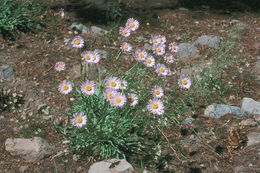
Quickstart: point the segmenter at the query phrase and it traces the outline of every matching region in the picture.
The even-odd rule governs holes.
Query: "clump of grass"
[[[15,39],[15,36],[20,32],[26,32],[31,31],[34,29],[38,28],[43,25],[43,23],[40,19],[40,15],[46,7],[42,4],[37,3],[33,0],[20,0],[16,1],[12,0],[1,0],[0,3],[0,32],[4,38],[5,39],[11,39],[11,40]]]

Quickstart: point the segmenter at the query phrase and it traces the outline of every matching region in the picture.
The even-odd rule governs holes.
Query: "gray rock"
[[[199,52],[197,48],[197,46],[196,48],[193,44],[187,43],[182,43],[178,45],[178,51],[177,53],[181,60],[187,60],[189,58],[193,57],[197,57],[199,56]]]
[[[188,118],[187,118],[182,122],[185,124],[191,124],[195,119],[190,117]]]
[[[108,32],[108,31],[96,26],[91,26],[91,32],[95,34],[100,35],[107,34]]]
[[[70,29],[75,31],[75,30],[80,33],[85,34],[90,33],[90,32],[89,28],[82,24],[78,23],[73,23],[70,27]]]
[[[241,109],[245,112],[252,115],[260,115],[260,102],[258,102],[250,98],[245,98],[247,97],[243,98],[242,102],[242,106]]]
[[[13,68],[7,64],[3,65],[0,67],[0,80],[6,80],[10,81],[14,79],[14,77]]]
[[[233,106],[222,104],[212,104],[214,105],[209,105],[204,112],[204,115],[210,117],[215,118],[219,118],[227,114],[234,114],[240,116],[244,116],[245,114],[239,107]]]
[[[53,150],[53,147],[52,147],[43,139],[39,137],[35,137],[30,139],[20,138],[8,138],[5,142],[5,147],[6,151],[10,152],[11,155],[16,156],[22,157],[24,159],[28,161],[34,161],[42,159],[46,156],[52,154]]]
[[[221,40],[219,36],[209,35],[202,35],[204,36],[200,36],[194,43],[194,45],[204,45],[208,46],[212,48],[218,48],[220,44]]]
[[[130,164],[124,159],[111,159],[109,160],[97,162],[92,165],[91,166],[88,172],[89,173],[115,173],[113,172],[122,173],[129,173],[134,172],[134,170],[131,164]],[[115,166],[113,167],[110,166],[114,163],[117,163],[117,164],[113,165]],[[120,162],[118,163],[116,162]],[[112,168],[109,168],[110,167]]]
[[[259,144],[260,142],[260,131],[253,131],[255,132],[251,132],[247,135],[248,139],[247,146],[251,146],[257,144]]]

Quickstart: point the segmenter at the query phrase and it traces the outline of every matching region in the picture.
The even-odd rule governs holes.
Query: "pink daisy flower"
[[[84,124],[85,126],[86,123],[86,119],[87,121],[86,115],[85,115],[82,113],[76,113],[73,115],[72,124],[78,128],[82,128]]]
[[[62,9],[58,12],[58,16],[59,14],[63,19],[64,17],[64,9]]]
[[[158,35],[158,37],[157,37],[159,41],[160,44],[165,44],[166,40],[166,37],[162,35]]]
[[[123,89],[122,90],[127,88],[127,81],[125,80],[120,80],[120,82],[119,89]]]
[[[84,45],[84,41],[82,37],[78,36],[76,36],[72,41],[72,47],[78,48],[82,48]]]
[[[88,80],[81,85],[81,90],[83,94],[88,95],[93,95],[95,92],[96,86],[94,82],[92,81],[88,81]]]
[[[159,44],[160,39],[159,41],[158,38],[158,36],[151,36],[151,40],[150,38],[149,43],[155,45],[155,44]]]
[[[61,93],[66,95],[72,91],[72,87],[71,83],[65,80],[59,85],[59,90]]]
[[[112,99],[110,99],[110,104],[117,107],[122,107],[126,102],[126,97],[122,94],[117,92],[116,95],[115,93]]]
[[[155,54],[159,56],[164,54],[165,52],[165,45],[163,44],[157,44],[153,46],[153,50],[154,54]]]
[[[148,56],[143,63],[145,64],[145,66],[149,67],[153,67],[155,64],[155,60],[153,56]]]
[[[57,62],[55,66],[55,70],[59,72],[65,70],[65,63],[63,62]]]
[[[184,88],[189,89],[191,85],[191,80],[186,76],[182,74],[178,81],[179,86],[182,88]]]
[[[137,95],[133,93],[129,93],[128,95],[127,93],[127,103],[131,106],[135,106],[138,102],[138,96]]]
[[[157,99],[152,99],[154,100],[149,100],[149,102],[147,106],[148,111],[149,111],[154,114],[158,115],[162,115],[164,112],[164,106],[162,102],[163,101],[161,101]]]
[[[164,95],[162,87],[156,85],[155,87],[154,85],[154,89],[153,87],[152,91],[154,98],[160,98]]]
[[[132,46],[128,43],[124,42],[123,44],[122,42],[121,49],[123,52],[130,52],[132,50]]]
[[[103,92],[104,98],[108,101],[110,101],[114,96],[117,92],[115,90],[111,89],[106,89],[104,93]]]
[[[174,42],[173,42],[169,44],[169,50],[173,53],[177,52],[178,51],[178,47],[176,43]]]
[[[119,31],[121,35],[125,37],[129,37],[130,35],[130,29],[126,27],[120,27],[120,30]]]
[[[82,60],[85,61],[83,62],[87,64],[88,63],[92,63],[94,54],[92,51],[85,51],[81,54],[82,58]]]
[[[116,77],[109,77],[106,81],[106,86],[107,88],[116,90],[119,89],[120,85],[120,80]]]
[[[136,20],[132,18],[131,18],[129,19],[128,19],[126,23],[126,27],[130,29],[132,31],[136,31],[134,30],[138,29],[139,25],[139,22]]]
[[[164,64],[157,64],[156,67],[156,73],[160,74],[158,75],[166,76],[168,74],[168,70]]]
[[[100,54],[96,51],[95,51],[91,54],[93,55],[92,58],[91,62],[95,64],[99,62],[100,60]]]
[[[168,74],[166,75],[171,76],[172,76],[176,74],[176,72],[175,68],[168,68]]]
[[[164,57],[164,60],[167,61],[165,62],[169,64],[174,62],[174,58],[172,54],[167,53]]]
[[[137,61],[141,62],[145,61],[145,60],[147,56],[147,52],[144,50],[138,49],[135,53],[135,54]]]

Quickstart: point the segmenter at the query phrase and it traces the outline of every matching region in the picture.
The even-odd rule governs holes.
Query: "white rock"
[[[134,170],[131,164],[130,164],[124,159],[111,159],[109,160],[97,162],[92,165],[91,166],[88,172],[89,173],[122,173],[130,173],[134,171]]]
[[[19,156],[23,158],[28,161],[35,161],[44,158],[44,156],[52,154],[53,150],[53,147],[52,147],[43,139],[39,137],[35,137],[30,139],[20,138],[8,138],[5,142],[5,147],[6,151],[10,152],[11,155],[15,156]]]
[[[91,26],[91,32],[95,34],[101,35],[109,33],[108,32],[108,31],[96,26]]]
[[[247,147],[248,146],[255,145],[256,144],[260,144],[260,131],[254,131],[256,132],[251,132],[247,135],[248,139]]]
[[[250,98],[245,98],[247,97],[243,98],[242,102],[242,106],[241,109],[245,112],[249,114],[256,115],[260,115],[260,102],[258,102]]]

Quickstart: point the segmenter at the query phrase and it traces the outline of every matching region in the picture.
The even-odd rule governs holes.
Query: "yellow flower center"
[[[161,49],[160,48],[156,48],[157,53],[158,52],[161,52]]]
[[[85,88],[85,90],[90,91],[92,90],[92,87],[90,85],[86,85]]]
[[[184,80],[181,80],[181,82],[183,85],[187,85],[187,83],[188,83],[186,79],[182,79]]]
[[[73,42],[77,45],[81,44],[80,43],[80,40],[76,40]]]
[[[87,54],[84,56],[85,60],[90,60],[90,56]]]
[[[154,92],[157,96],[158,95],[160,94],[160,91],[157,89],[155,89]]]
[[[149,64],[151,64],[151,59],[147,59],[146,62]]]
[[[123,82],[121,83],[121,87],[124,87],[125,86]]]
[[[62,69],[63,67],[60,63],[57,67],[58,69]]]
[[[69,86],[66,84],[65,83],[62,87],[63,90],[65,91],[69,89]]]
[[[176,48],[173,44],[171,48],[173,49],[171,50],[173,50],[177,49]]]
[[[127,34],[127,30],[123,30],[123,32],[122,30],[123,34]]]
[[[130,102],[134,102],[134,98],[132,97],[130,97],[128,98]]]
[[[159,70],[159,72],[164,72],[165,71],[163,67],[160,67]]]
[[[130,27],[134,27],[135,25],[132,21],[130,24]]]
[[[170,61],[171,59],[171,57],[167,57],[167,60]]]
[[[115,81],[111,81],[110,84],[110,86],[115,87],[116,86],[116,82]]]
[[[96,56],[93,56],[93,60],[96,60]]]
[[[123,48],[126,50],[128,49],[128,46],[126,45],[125,44]]]
[[[152,106],[153,109],[157,109],[159,107],[157,103],[153,103]]]
[[[117,97],[113,100],[117,103],[120,103],[121,102],[121,98]]]
[[[139,55],[140,60],[141,59],[145,58],[144,57],[144,56],[141,52]]]
[[[77,123],[82,123],[83,121],[82,117],[77,117],[76,120]]]
[[[169,69],[168,72],[170,74],[174,73],[173,72],[173,71]]]
[[[107,93],[107,96],[110,100],[113,96],[112,95],[112,93]]]
[[[157,40],[155,39],[154,38],[153,43],[157,43]]]

